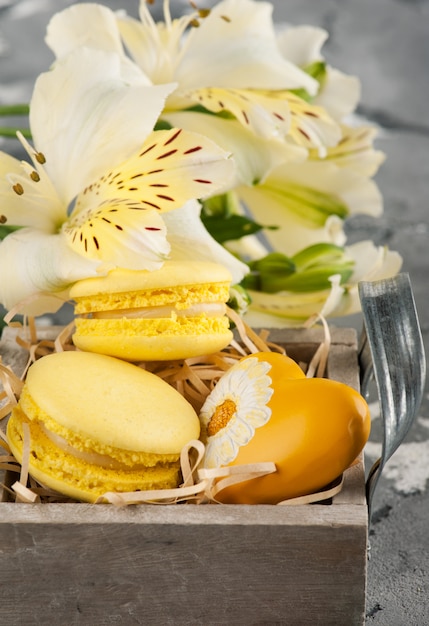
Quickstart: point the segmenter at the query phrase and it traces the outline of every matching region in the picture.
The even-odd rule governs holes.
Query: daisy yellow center
[[[226,399],[223,403],[216,407],[215,411],[208,424],[207,428],[207,432],[208,436],[213,436],[226,426],[230,420],[236,412],[237,408],[235,403],[231,399]]]

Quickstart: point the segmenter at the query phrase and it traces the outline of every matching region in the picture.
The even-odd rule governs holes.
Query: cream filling
[[[79,317],[85,317],[89,316],[94,319],[119,319],[125,317],[131,319],[146,319],[169,318],[174,314],[179,317],[193,317],[204,314],[208,317],[223,317],[226,313],[226,305],[223,303],[198,303],[192,305],[185,309],[177,309],[174,305],[154,307],[149,307],[126,309],[94,312]]]
[[[85,462],[89,464],[105,468],[122,470],[130,468],[107,455],[103,455],[95,452],[86,452],[77,449],[71,445],[62,437],[48,430],[43,424],[39,422],[39,426],[45,435],[54,445],[65,453]],[[139,469],[137,466],[133,466],[132,470]]]

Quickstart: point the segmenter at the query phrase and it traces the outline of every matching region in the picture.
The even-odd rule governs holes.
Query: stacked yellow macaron
[[[29,473],[42,484],[78,500],[93,501],[107,491],[120,492],[178,487],[180,479],[180,453],[183,446],[200,435],[200,423],[195,411],[182,395],[160,378],[132,364],[108,356],[76,351],[68,351],[45,356],[37,361],[30,367],[18,405],[13,409],[7,428],[8,441],[15,457],[22,463],[25,424],[28,429],[30,445]]]
[[[85,279],[74,284],[69,295],[75,301],[76,331],[73,336],[74,343],[81,350],[101,353],[132,361],[161,360],[173,360],[213,353],[226,347],[232,339],[225,304],[228,300],[231,277],[227,269],[215,263],[176,262],[166,261],[160,270],[153,271],[113,270],[105,277]]]

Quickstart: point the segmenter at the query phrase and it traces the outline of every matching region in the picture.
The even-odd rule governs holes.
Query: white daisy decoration
[[[245,445],[253,438],[256,429],[266,424],[271,416],[271,409],[267,406],[273,393],[272,380],[268,373],[272,367],[269,363],[259,361],[255,356],[240,361],[224,374],[206,400],[200,412],[200,418],[202,426],[202,437],[206,446],[204,461],[204,467],[213,468],[225,466],[231,463],[236,457],[240,447]]]

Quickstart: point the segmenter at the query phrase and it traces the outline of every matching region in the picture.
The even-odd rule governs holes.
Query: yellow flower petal
[[[267,138],[274,137],[283,137],[287,135],[291,122],[289,105],[287,101],[270,97],[269,92],[265,94],[257,90],[243,89],[229,89],[209,87],[197,89],[182,95],[193,100],[213,112],[229,111],[244,126],[250,129],[253,133]]]
[[[103,261],[112,267],[117,266],[125,267],[129,269],[157,269],[169,253],[170,247],[166,239],[166,228],[161,216],[153,209],[148,209],[132,202],[108,202],[79,212],[73,213],[69,221],[64,224],[63,228],[68,244],[75,252],[89,259]]]
[[[284,92],[283,96],[287,101],[290,107],[291,113],[291,123],[290,136],[295,140],[297,144],[309,148],[317,148],[323,157],[326,152],[326,147],[335,146],[341,138],[341,130],[339,126],[322,107],[313,105],[293,94],[289,92]]]
[[[228,182],[232,176],[233,162],[227,159],[227,153],[203,136],[177,129],[172,129],[167,131],[156,131],[151,133],[143,145],[139,154],[127,160],[117,167],[110,170],[96,182],[85,189],[78,197],[75,211],[79,212],[81,208],[93,204],[99,204],[124,202],[130,206],[155,210],[161,213],[180,207],[188,200],[205,197],[214,193]]]

